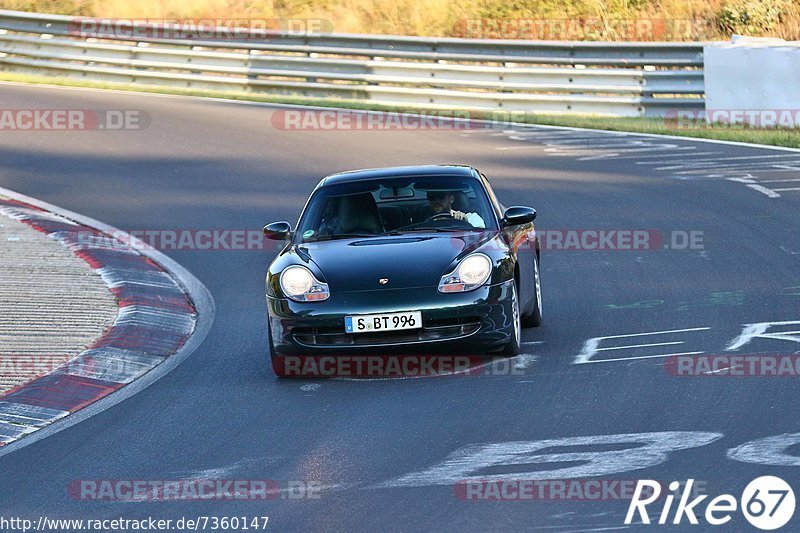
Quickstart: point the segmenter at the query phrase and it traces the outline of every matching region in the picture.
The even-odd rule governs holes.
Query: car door
[[[519,294],[521,309],[525,312],[535,295],[534,270],[534,261],[536,256],[535,243],[535,231],[533,223],[508,227],[501,230],[512,254],[516,261],[519,269]],[[502,220],[505,207],[497,198],[485,175],[481,173],[481,177],[499,220]]]

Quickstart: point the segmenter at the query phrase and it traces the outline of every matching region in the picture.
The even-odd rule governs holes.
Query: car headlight
[[[477,288],[485,283],[490,277],[492,270],[492,263],[489,257],[480,253],[476,253],[468,256],[461,260],[457,267],[450,273],[442,277],[438,287],[439,291],[444,293],[459,292],[466,292]]]
[[[316,279],[309,269],[298,265],[290,266],[283,270],[280,276],[280,285],[283,292],[287,297],[295,301],[303,302],[310,301],[319,301],[327,299],[330,295],[328,285]]]

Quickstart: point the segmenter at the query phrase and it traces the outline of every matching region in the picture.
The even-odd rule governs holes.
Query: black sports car
[[[268,269],[266,284],[270,346],[275,374],[282,375],[279,359],[287,355],[424,352],[482,354],[497,351],[515,355],[520,349],[522,325],[537,326],[541,320],[541,296],[539,266],[539,244],[533,223],[537,211],[528,207],[502,208],[484,175],[473,167],[450,165],[385,168],[338,173],[322,179],[310,196],[294,232],[288,222],[275,222],[264,227],[266,237],[288,242]]]

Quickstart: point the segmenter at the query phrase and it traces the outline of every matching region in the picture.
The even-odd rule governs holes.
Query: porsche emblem
[[[388,278],[381,278],[380,280],[379,278],[379,282],[381,285],[385,285],[389,282]]]

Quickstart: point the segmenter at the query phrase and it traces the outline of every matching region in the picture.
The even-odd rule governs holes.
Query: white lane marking
[[[789,170],[777,168],[773,163],[766,162],[750,164],[735,164],[729,165],[719,162],[716,164],[702,167],[679,166],[675,167],[683,170],[672,171],[677,174],[706,174],[711,172],[718,173],[739,173],[749,171],[782,172],[788,172]],[[671,169],[661,168],[655,170],[664,171]]]
[[[583,129],[579,135],[570,137],[562,130],[545,133],[528,130],[524,132],[509,130],[510,138],[521,141],[526,140],[540,141],[546,147],[543,151],[556,156],[572,156],[581,161],[616,159],[656,158],[656,161],[637,161],[638,164],[660,165],[654,170],[661,171],[675,171],[672,179],[689,180],[701,178],[716,179],[727,179],[743,183],[749,188],[772,198],[781,198],[780,192],[799,192],[800,188],[789,188],[771,189],[759,184],[753,174],[747,174],[745,178],[738,177],[745,170],[762,170],[772,172],[799,171],[800,167],[777,163],[800,164],[795,154],[798,150],[780,150],[785,153],[776,154],[729,157],[720,152],[700,152],[684,153],[688,150],[694,150],[695,146],[680,146],[676,144],[663,144],[638,141],[623,132],[617,132],[614,137],[609,133],[593,136],[586,136]],[[531,144],[524,147],[505,147],[498,150],[529,148]],[[683,156],[689,157],[676,163],[675,159]],[[609,137],[619,139],[619,142],[613,141],[609,144]],[[667,154],[658,152],[671,152],[670,158],[664,160]],[[637,156],[637,152],[655,152]],[[685,139],[666,136],[661,138]],[[721,143],[736,145],[740,143]],[[581,152],[588,154],[580,157]]]
[[[800,433],[787,433],[783,434],[767,437],[748,442],[727,451],[727,455],[729,459],[746,463],[775,466],[800,466],[800,457],[787,453],[788,448],[800,443]]]
[[[709,330],[711,327],[696,327],[698,328],[679,329],[673,330],[669,330],[650,332],[627,334],[605,337],[599,337],[600,339],[611,338],[626,338],[640,336],[656,335],[673,333],[686,332]]]
[[[676,356],[686,356],[703,354],[703,351],[698,351],[694,352],[685,352],[665,354],[661,354],[641,356],[637,356],[616,358],[586,361],[584,364],[597,363],[616,362],[639,360],[645,359],[662,358]]]
[[[787,169],[777,168],[777,165],[773,165],[767,168],[755,169],[750,168],[746,170],[759,170],[763,172],[773,173],[778,174],[790,172],[793,174],[797,174],[797,171]],[[736,169],[725,170],[721,171],[729,174],[738,172]]]
[[[800,331],[780,331],[772,333],[766,333],[771,327],[782,326],[800,325],[800,321],[780,321],[778,322],[769,322],[746,324],[739,336],[732,340],[730,344],[726,347],[725,351],[734,351],[748,344],[755,338],[759,338],[788,341],[800,343],[800,337],[796,336]]]
[[[575,145],[573,146],[611,143],[615,145],[624,146],[629,146],[633,143],[648,143],[651,141],[631,140],[621,136],[605,136],[601,137],[596,135],[590,136],[565,136],[554,139],[546,139],[531,137],[543,143],[558,146]]]
[[[667,162],[674,162],[671,160],[666,158],[670,156],[670,154],[654,154],[650,156],[641,156],[636,159],[665,159],[665,161],[644,161],[636,162],[637,165],[661,165]],[[721,152],[693,152],[690,154],[686,154],[692,157],[711,155],[716,156],[725,155]],[[674,154],[680,156],[685,155],[683,154]],[[690,161],[694,161],[694,159],[690,159]]]
[[[720,368],[716,370],[707,371],[702,373],[706,375],[710,375],[722,372],[726,372],[732,370],[738,369],[739,368],[743,368],[743,365],[733,365],[729,367]]]
[[[567,141],[597,141],[610,138],[614,139],[618,138],[621,140],[625,140],[620,137],[605,137],[592,134],[590,135],[571,135],[552,136],[528,135],[524,136],[528,140],[534,140],[543,143],[553,143]]]
[[[771,189],[757,184],[754,179],[752,175],[748,175],[748,177],[727,178],[728,180],[745,184],[748,187],[752,189],[762,193],[771,198],[776,198],[780,197],[780,194]]]
[[[566,139],[596,139],[601,137],[593,133],[589,134],[576,134],[573,132],[560,132],[548,133],[532,130],[505,130],[503,134],[508,135],[509,139],[517,141],[533,140],[547,142],[556,141]]]
[[[648,141],[632,140],[623,138],[615,139],[610,139],[599,137],[593,139],[579,138],[569,138],[548,143],[554,146],[573,147],[579,147],[600,148],[608,146],[614,147],[618,146],[623,147],[642,147],[647,146],[651,147],[664,146],[675,146],[673,145],[664,145],[652,143]]]
[[[724,436],[719,433],[688,431],[661,432],[582,436],[530,441],[516,441],[497,443],[468,445],[453,452],[442,461],[428,468],[407,474],[378,484],[374,488],[412,487],[446,485],[462,482],[485,482],[500,481],[568,479],[600,476],[649,468],[666,462],[671,452],[705,446]],[[626,445],[622,449],[595,451],[565,451],[542,453],[546,449],[555,448]],[[541,470],[532,470],[529,465],[570,465]],[[481,474],[493,467],[506,467],[504,473]],[[520,467],[517,471],[510,470],[513,466]]]
[[[536,362],[538,358],[531,354],[520,354],[513,358],[512,357],[513,364],[514,369],[526,369],[532,366]]]
[[[758,185],[752,184],[748,184],[747,187],[762,193],[771,198],[776,198],[780,197],[780,194],[771,189]]]
[[[785,245],[781,245],[779,248],[785,253],[789,254],[790,255],[800,255],[800,252],[796,252],[791,250],[787,247]]]
[[[495,146],[495,150],[502,151],[507,151],[527,149],[539,149],[543,148],[539,145],[531,144],[526,144],[524,145],[496,147]]]
[[[721,166],[721,162],[718,160],[714,161],[696,160],[687,161],[678,163],[672,162],[668,165],[657,167],[653,170],[667,172],[677,170],[696,169],[700,169],[704,170],[710,167]]]
[[[249,464],[255,463],[252,459],[243,459],[231,464],[233,465],[204,469],[192,470],[179,477],[181,481],[191,481],[201,479],[206,480],[223,479],[230,478],[238,471]]]
[[[691,181],[707,179],[718,178],[724,178],[725,176],[718,174],[710,174],[688,175],[670,175],[669,178],[672,179],[687,181]]]
[[[700,168],[687,169],[677,172],[679,174],[705,174],[711,172],[726,173],[737,173],[754,171],[771,172],[791,172],[796,173],[796,171],[783,168],[778,168],[778,165],[766,162],[749,164],[739,164],[727,165],[720,162],[716,165]]]
[[[308,392],[313,391],[319,390],[321,385],[317,384],[308,384],[300,386],[300,390]]]
[[[268,490],[268,493],[273,494],[283,494],[296,495],[298,490],[305,490],[312,491],[315,493],[326,492],[336,490],[338,491],[347,489],[355,486],[355,484],[341,484],[319,485],[315,483],[306,489],[303,487],[281,487],[276,490]],[[305,485],[306,482],[299,482]]]
[[[611,141],[615,143],[622,143],[623,146],[627,141],[624,139],[605,139],[597,137],[564,137],[557,139],[530,138],[526,140],[529,142],[535,142],[541,145],[554,146],[567,146],[571,145],[575,146],[584,145],[601,142],[607,142]]]
[[[558,530],[562,533],[585,533],[597,531],[607,531],[628,529],[632,526],[599,526],[591,527],[588,525],[585,526],[573,524],[568,526],[561,524],[563,525],[547,526],[542,526],[538,525],[534,526],[529,530],[534,531]],[[570,516],[578,514],[573,512],[567,512],[554,515],[551,517],[556,519],[567,518]],[[611,513],[594,513],[581,515],[582,519],[594,517],[606,516]],[[589,529],[581,529],[563,530],[564,527],[586,527]]]
[[[741,180],[749,188],[772,198],[781,198],[780,192],[799,192],[800,188],[771,189],[757,183],[751,173],[745,178],[739,177],[743,171],[755,171],[760,170],[774,172],[796,171],[800,168],[774,162],[800,164],[796,156],[784,153],[777,154],[728,157],[718,152],[692,152],[696,147],[637,140],[623,132],[605,133],[601,136],[581,134],[570,136],[562,130],[545,133],[529,130],[525,131],[509,130],[509,139],[531,142],[523,146],[499,147],[495,149],[502,151],[545,147],[543,151],[552,155],[575,157],[581,161],[656,158],[656,162],[638,160],[637,164],[657,164],[656,171],[673,171],[672,178],[684,180],[701,178]],[[665,161],[665,152],[672,152],[671,156]],[[682,161],[681,156],[689,156]],[[637,152],[648,152],[642,155]]]
[[[593,152],[601,150],[608,152],[615,152],[624,150],[627,147],[632,145],[628,142],[620,142],[622,143],[602,144],[583,144],[569,145],[565,143],[550,143],[546,151],[561,151],[570,153],[589,152]]]
[[[579,158],[579,161],[587,161],[603,159],[612,159],[616,160],[623,159],[634,159],[658,157],[663,158],[668,154],[672,153],[672,157],[681,157],[687,155],[695,155],[685,153],[688,151],[696,150],[696,147],[686,147],[682,148],[675,145],[658,145],[653,147],[624,149],[617,150],[611,153],[601,154]],[[647,153],[652,155],[638,155],[643,152]],[[637,154],[635,155],[619,155],[621,154]],[[653,152],[661,152],[654,155]]]
[[[690,328],[639,333],[609,336],[597,337],[588,339],[584,344],[580,354],[575,357],[573,364],[582,364],[591,362],[592,357],[602,351],[606,351],[610,349],[625,349],[625,346],[612,347],[606,348],[599,348],[601,342],[605,340],[670,334],[677,333],[704,331],[709,330],[711,327],[700,327],[696,328]],[[661,354],[655,355],[637,357],[636,359],[658,357],[664,357],[679,354]],[[641,347],[656,346],[661,345],[660,343],[639,345]],[[672,344],[683,344],[682,340]],[[604,361],[613,361],[611,360],[601,360]]]
[[[719,158],[710,159],[703,158],[698,160],[693,160],[656,170],[671,170],[675,168],[679,168],[696,167],[710,165],[712,166],[721,163]],[[763,159],[772,159],[776,158],[793,159],[797,156],[792,156],[784,154],[772,154],[768,155],[748,156],[724,157],[723,162],[727,163],[731,161]]]
[[[796,175],[796,172],[784,169],[780,169],[770,165],[733,165],[729,166],[718,165],[699,168],[688,170],[684,167],[678,167],[684,169],[679,171],[671,170],[670,172],[676,175],[712,177],[711,176],[717,173],[721,177],[725,175],[732,176],[739,174],[743,174],[757,172],[773,172],[777,174],[785,172],[791,172]],[[662,168],[659,168],[658,171],[666,171]]]
[[[729,181],[732,181],[747,184],[753,184],[757,183],[756,178],[750,174],[747,174],[743,177],[733,177],[725,178]]]
[[[538,359],[534,354],[522,353],[510,358],[495,358],[488,362],[457,373],[465,373],[483,368],[490,369],[487,373],[489,375],[513,375],[517,371],[524,370],[531,367]]]
[[[622,529],[630,529],[632,526],[617,526],[615,527],[594,527],[590,529],[568,529],[563,533],[589,533],[592,531],[618,531]]]
[[[597,348],[597,351],[619,350],[624,349],[630,349],[637,348],[658,346],[673,345],[683,344],[683,341],[675,341],[673,342],[652,343],[648,344],[627,345],[615,347]]]

